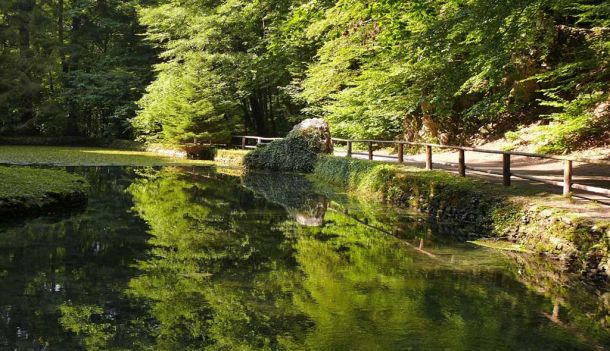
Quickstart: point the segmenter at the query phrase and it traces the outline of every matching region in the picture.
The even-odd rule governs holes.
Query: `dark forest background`
[[[126,138],[177,145],[195,139],[225,141],[232,134],[282,135],[295,123],[307,117],[327,118],[336,137],[422,140],[468,144],[505,135],[518,140],[521,127],[536,124],[526,132],[535,134],[543,152],[561,152],[610,140],[610,114],[608,106],[610,73],[610,2],[587,0],[341,0],[337,1],[305,0],[184,0],[180,1],[112,0],[3,0],[0,4],[0,135],[78,136],[92,138]]]

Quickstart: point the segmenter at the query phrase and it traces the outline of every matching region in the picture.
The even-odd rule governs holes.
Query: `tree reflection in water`
[[[154,258],[141,264],[144,275],[131,282],[132,295],[150,301],[152,315],[160,324],[159,333],[155,336],[158,347],[171,348],[192,346],[219,349],[386,350],[412,348],[470,350],[485,345],[493,349],[503,344],[522,349],[537,349],[553,345],[575,349],[588,349],[566,331],[540,319],[540,313],[533,313],[544,301],[494,266],[487,268],[468,260],[467,252],[456,252],[462,259],[456,263],[455,252],[441,263],[427,255],[410,253],[400,241],[338,211],[327,211],[329,200],[315,193],[302,177],[290,183],[286,177],[245,178],[244,182],[254,193],[247,192],[235,184],[207,179],[203,184],[165,175],[134,184],[132,188],[138,212],[151,226]],[[316,226],[303,226],[296,219],[304,213],[315,220]],[[280,205],[287,211],[260,210],[261,206],[269,208],[269,201]],[[178,245],[186,233],[191,244]],[[409,229],[422,233],[422,227]]]
[[[23,349],[46,349],[281,350],[532,349],[590,349],[608,343],[607,312],[603,291],[596,294],[560,275],[540,276],[546,268],[522,255],[506,254],[454,243],[433,233],[410,214],[366,204],[355,204],[329,190],[322,195],[318,186],[301,177],[231,177],[219,175],[212,170],[163,168],[132,171],[87,170],[95,188],[87,212],[52,221],[39,220],[0,229],[2,314],[2,346]]]

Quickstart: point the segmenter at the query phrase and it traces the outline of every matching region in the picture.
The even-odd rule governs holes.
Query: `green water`
[[[0,350],[504,350],[579,350],[602,349],[610,345],[610,295],[604,289],[589,287],[545,262],[520,254],[504,253],[451,241],[453,227],[429,228],[422,217],[379,206],[367,201],[359,203],[298,176],[253,175],[241,177],[220,174],[209,168],[176,169],[79,168],[70,170],[85,175],[92,184],[89,205],[83,211],[0,224]]]

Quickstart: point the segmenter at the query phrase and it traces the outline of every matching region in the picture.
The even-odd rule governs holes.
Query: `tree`
[[[2,65],[0,69],[0,133],[9,134],[77,135],[91,137],[117,137],[130,135],[128,119],[134,115],[136,107],[134,101],[140,97],[151,76],[150,69],[154,57],[151,48],[142,41],[136,14],[137,1],[99,0],[57,0],[47,1],[25,0],[8,0],[0,4],[0,36],[2,40],[0,58]]]
[[[140,13],[142,23],[148,27],[147,38],[162,50],[161,57],[165,61],[156,66],[157,76],[140,103],[141,110],[133,122],[135,127],[147,140],[184,141],[194,137],[219,141],[240,130],[251,131],[259,135],[273,135],[286,131],[290,120],[298,111],[282,88],[290,82],[290,75],[287,69],[288,60],[281,52],[270,50],[269,42],[274,23],[287,14],[289,2],[276,0],[256,1],[229,0],[225,2],[195,1],[191,2],[165,1],[158,5],[143,8]]]
[[[539,120],[574,101],[581,109],[565,109],[563,121],[591,121],[590,112],[596,103],[608,97],[608,6],[605,2],[584,0],[575,2],[559,0],[521,1],[506,0],[497,2],[450,0],[426,1],[385,1],[321,1],[297,3],[281,28],[285,31],[277,45],[289,51],[305,47],[316,47],[316,56],[294,76],[303,78],[296,82],[294,98],[306,100],[305,113],[326,118],[337,135],[358,138],[404,138],[409,140],[424,139],[457,143],[470,143],[474,137],[495,137],[519,124]],[[565,134],[572,135],[587,123],[577,123]],[[560,101],[562,105],[539,104],[542,99]],[[591,128],[580,129],[589,140],[594,137]],[[575,95],[588,96],[602,91],[584,103]],[[598,123],[596,131],[605,129]]]

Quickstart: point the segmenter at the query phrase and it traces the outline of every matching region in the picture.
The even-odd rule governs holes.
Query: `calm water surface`
[[[84,210],[68,214],[23,220],[0,225],[0,350],[585,350],[606,349],[610,343],[610,292],[586,286],[543,261],[523,255],[503,253],[451,241],[452,228],[428,228],[420,217],[368,203],[358,203],[299,176],[250,175],[245,178],[206,168],[74,168],[70,170],[87,176],[92,185],[89,206]]]

